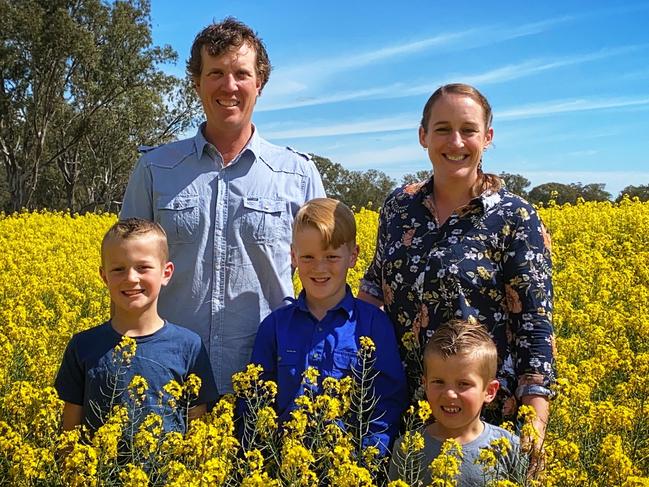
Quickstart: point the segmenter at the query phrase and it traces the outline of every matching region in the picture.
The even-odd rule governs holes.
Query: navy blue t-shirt
[[[191,373],[203,380],[198,398],[191,401],[190,407],[214,401],[218,395],[208,356],[199,336],[190,330],[167,322],[153,334],[134,338],[137,344],[135,354],[128,364],[114,350],[123,337],[107,322],[74,335],[68,344],[55,383],[56,390],[63,401],[83,406],[84,414],[83,423],[95,432],[106,420],[113,404],[126,404],[135,414],[130,418],[135,424],[139,423],[151,412],[159,414],[163,418],[165,431],[185,431],[184,407],[173,408],[169,404],[169,394],[160,395],[165,385],[174,380],[182,385]],[[142,376],[148,383],[146,395],[140,406],[135,408],[127,389],[134,375]]]

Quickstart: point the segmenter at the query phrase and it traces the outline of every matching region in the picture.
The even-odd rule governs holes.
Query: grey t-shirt
[[[483,487],[490,481],[507,479],[512,481],[519,477],[526,470],[519,457],[520,440],[517,436],[499,427],[483,422],[485,427],[482,433],[474,440],[462,446],[463,457],[457,487]],[[419,485],[428,485],[432,483],[431,474],[429,467],[432,461],[440,454],[442,442],[431,435],[423,428],[420,432],[424,436],[425,444],[421,461],[419,465]],[[492,441],[505,436],[512,446],[507,456],[500,459],[496,468],[484,471],[481,465],[474,463],[480,453],[480,449],[489,447]],[[399,480],[403,471],[403,455],[399,447],[404,437],[400,437],[395,443],[389,469],[389,480]]]

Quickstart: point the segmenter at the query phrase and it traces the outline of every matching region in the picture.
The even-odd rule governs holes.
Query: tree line
[[[0,203],[0,209],[6,212],[44,208],[74,212],[117,211],[140,145],[158,145],[172,140],[197,125],[201,109],[190,80],[165,74],[160,66],[177,61],[177,53],[169,46],[155,46],[152,41],[149,0],[118,0],[110,3],[99,0],[0,0]],[[365,206],[379,207],[398,182],[379,170],[352,171],[325,157],[312,155],[322,175],[327,194],[357,208]],[[604,184],[574,184],[546,183],[528,190],[531,182],[521,175],[500,173],[508,188],[535,203],[574,203],[579,197],[589,201],[612,199]],[[649,185],[626,187],[623,193],[649,200]],[[421,171],[403,176],[400,184],[426,179],[431,172]]]
[[[403,176],[400,183],[378,170],[357,171],[349,170],[327,158],[313,154],[313,158],[322,176],[327,195],[339,199],[349,205],[357,208],[370,206],[376,208],[380,206],[384,200],[397,186],[425,180],[431,176],[432,171],[423,170]],[[553,201],[557,204],[576,203],[580,198],[586,201],[604,201],[612,199],[612,195],[605,190],[605,183],[593,183],[589,184],[575,183],[566,184],[554,182],[541,184],[530,189],[531,181],[519,174],[501,172],[499,176],[510,191],[523,197],[533,204],[547,204]],[[630,185],[622,190],[615,201],[621,201],[625,194],[632,198],[637,197],[642,201],[649,201],[649,185],[634,186]]]

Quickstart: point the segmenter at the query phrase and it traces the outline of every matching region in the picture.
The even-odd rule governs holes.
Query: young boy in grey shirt
[[[481,324],[458,320],[454,320],[439,327],[427,343],[424,352],[424,370],[423,383],[434,421],[421,432],[424,438],[423,458],[419,468],[419,485],[429,485],[432,481],[429,466],[440,453],[444,440],[455,439],[462,446],[462,460],[457,485],[461,487],[481,487],[494,480],[514,479],[519,470],[516,464],[520,442],[518,437],[503,429],[480,420],[482,406],[495,398],[500,383],[496,380],[497,358],[497,349],[490,335]],[[507,455],[499,456],[496,468],[483,469],[482,465],[476,463],[481,449],[490,447],[492,441],[503,437],[508,440],[510,447]],[[403,438],[399,438],[394,446],[389,473],[390,480],[401,479],[404,474],[404,455],[400,448]]]

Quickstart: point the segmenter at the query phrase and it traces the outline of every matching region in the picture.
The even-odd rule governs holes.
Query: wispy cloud
[[[405,130],[416,130],[419,123],[419,114],[413,112],[370,120],[350,121],[339,123],[296,127],[275,125],[268,130],[264,130],[264,135],[272,139],[291,139],[364,134]],[[649,95],[633,98],[609,98],[591,99],[553,100],[498,111],[493,115],[497,122],[548,116],[565,113],[622,108],[649,108]]]
[[[293,139],[313,137],[335,136],[346,135],[353,135],[403,130],[417,128],[418,124],[417,115],[402,114],[400,115],[371,120],[366,120],[317,126],[293,128],[279,129],[268,131],[264,131],[264,136],[273,139]]]
[[[526,36],[534,35],[550,29],[560,24],[575,20],[574,16],[563,16],[517,26],[494,25],[468,29],[463,31],[443,34],[413,41],[408,41],[354,54],[346,50],[344,55],[320,58],[316,61],[304,62],[294,66],[278,67],[273,73],[265,91],[269,106],[276,106],[285,108],[292,107],[287,101],[282,101],[281,97],[295,97],[295,95],[317,89],[342,71],[362,68],[398,57],[401,58],[434,49],[439,52],[464,50]],[[306,102],[300,103],[294,106],[305,106]],[[264,103],[260,102],[260,109],[264,109]],[[314,104],[329,103],[329,101],[322,101]],[[351,99],[341,95],[343,100]],[[340,101],[334,96],[334,101]]]
[[[388,85],[358,90],[337,92],[321,95],[284,98],[278,97],[272,97],[270,102],[266,102],[267,98],[261,98],[257,111],[273,111],[341,102],[345,101],[369,99],[390,99],[421,95],[431,93],[438,85],[459,81],[480,86],[505,82],[568,66],[582,64],[620,55],[647,48],[647,44],[602,49],[595,52],[572,56],[549,59],[533,59],[496,68],[482,73],[472,74],[452,74],[440,79],[417,84],[395,83]],[[293,88],[293,94],[301,90]]]
[[[549,116],[562,113],[621,108],[628,108],[649,105],[649,96],[643,96],[634,98],[580,99],[549,101],[521,106],[497,112],[494,117],[501,121]]]
[[[413,140],[414,143],[373,150],[369,150],[355,151],[347,153],[340,153],[335,155],[336,160],[341,162],[347,168],[355,169],[378,168],[381,166],[393,166],[397,167],[402,166],[404,162],[422,160],[425,164],[429,164],[427,156],[419,145]],[[384,170],[382,167],[379,169]]]

